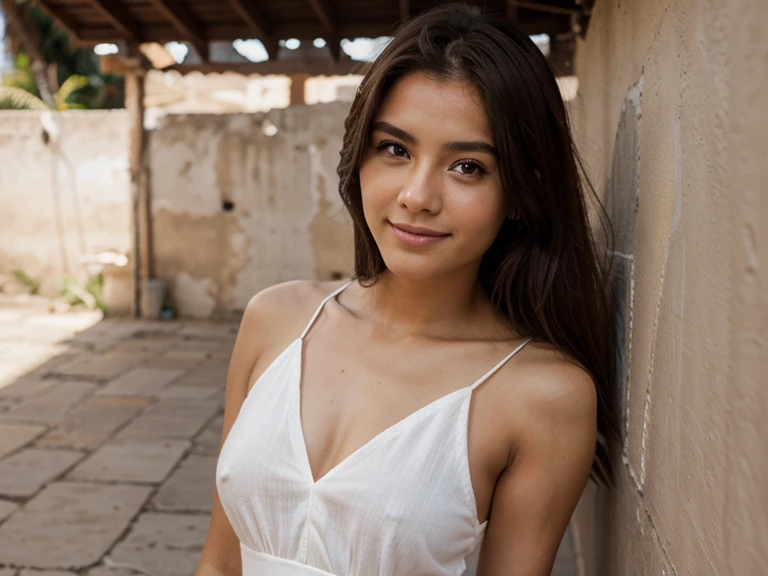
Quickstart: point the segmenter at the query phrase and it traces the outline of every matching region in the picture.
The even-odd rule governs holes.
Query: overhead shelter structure
[[[106,59],[108,71],[122,73],[126,79],[126,104],[131,120],[131,139],[129,159],[134,216],[135,311],[141,315],[142,290],[151,276],[150,206],[143,168],[144,135],[143,124],[144,74],[154,64],[141,51],[151,43],[184,42],[198,55],[197,64],[172,66],[182,73],[191,71],[212,72],[234,71],[249,74],[287,74],[296,77],[364,72],[364,65],[348,57],[341,48],[343,39],[390,37],[402,20],[444,2],[437,0],[35,0],[68,34],[74,47],[113,42],[125,48],[119,58]],[[527,35],[548,34],[550,38],[549,58],[557,75],[569,75],[576,36],[585,34],[594,0],[481,0],[473,3],[512,21]],[[257,38],[264,46],[269,60],[257,63],[221,62],[211,60],[211,42]],[[314,51],[312,57],[297,58],[280,47],[281,41],[292,38],[304,41],[320,38],[325,39],[325,49]]]
[[[402,19],[444,2],[437,0],[37,0],[38,4],[68,31],[73,41],[81,45],[121,41],[131,44],[154,42],[184,41],[193,47],[203,62],[209,62],[210,41],[233,41],[239,39],[259,39],[264,45],[270,60],[253,69],[280,73],[276,66],[279,40],[290,38],[302,40],[325,39],[333,62],[341,59],[340,41],[345,38],[390,36]],[[574,32],[583,34],[588,22],[593,0],[483,0],[476,3],[513,21],[528,35],[546,33],[556,41]]]

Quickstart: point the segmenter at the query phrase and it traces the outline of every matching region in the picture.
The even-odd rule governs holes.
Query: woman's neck
[[[477,269],[456,271],[448,275],[416,280],[401,278],[387,271],[380,278],[367,292],[366,305],[366,315],[375,313],[377,329],[397,338],[413,336],[450,338],[455,329],[463,327],[471,329],[477,327],[478,321],[492,316],[489,302],[477,279]]]

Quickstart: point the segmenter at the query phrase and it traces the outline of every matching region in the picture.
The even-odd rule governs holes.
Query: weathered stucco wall
[[[274,283],[295,278],[329,279],[352,274],[352,227],[338,197],[336,172],[348,102],[291,107],[258,114],[216,115],[168,115],[147,136],[147,162],[152,206],[155,276],[169,280],[171,301],[183,317],[225,317],[241,311],[255,292]],[[54,136],[45,143],[40,112],[0,112],[0,273],[18,269],[43,281],[42,292],[55,295],[67,275],[83,279],[88,275],[82,259],[108,249],[127,254],[132,251],[130,190],[127,165],[128,119],[126,112],[71,112],[49,115],[56,126],[47,130]]]
[[[242,310],[255,292],[274,283],[297,278],[331,279],[353,273],[352,227],[338,196],[336,170],[343,134],[343,123],[349,103],[335,103],[299,106],[257,114],[214,115],[172,115],[164,117],[149,136],[150,182],[152,199],[154,262],[155,276],[168,279],[173,302],[181,316],[224,317]]]
[[[83,257],[108,249],[126,253],[130,246],[130,219],[129,182],[127,170],[128,118],[125,111],[101,111],[49,113],[48,131],[51,137],[47,143],[43,139],[43,117],[40,112],[0,111],[0,273],[18,268],[43,281],[42,292],[52,294],[57,292],[64,277],[70,276],[82,279],[87,273],[82,263]]]
[[[617,228],[615,280],[626,314],[618,336],[626,335],[623,362],[628,380],[620,384],[623,442],[616,460],[617,486],[611,490],[589,488],[579,508],[575,522],[587,573],[615,576],[660,575],[706,575],[753,576],[768,574],[768,385],[768,268],[765,189],[768,185],[768,109],[764,103],[768,89],[768,4],[763,0],[657,0],[646,2],[597,1],[586,40],[578,43],[576,65],[581,95],[570,105],[577,141]]]

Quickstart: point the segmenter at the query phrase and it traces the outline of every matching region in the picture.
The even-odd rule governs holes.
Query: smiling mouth
[[[395,237],[407,246],[416,247],[431,245],[439,242],[451,235],[430,229],[402,224],[397,224],[389,222]]]

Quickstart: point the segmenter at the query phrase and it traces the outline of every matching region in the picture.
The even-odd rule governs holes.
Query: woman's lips
[[[418,247],[430,245],[437,243],[451,235],[429,229],[402,224],[390,223],[394,234],[400,241],[409,246]]]

